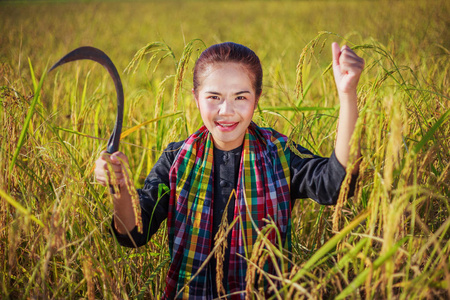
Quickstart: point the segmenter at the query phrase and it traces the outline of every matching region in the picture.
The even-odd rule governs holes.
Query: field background
[[[367,61],[358,90],[360,117],[353,145],[360,140],[363,158],[355,196],[332,207],[321,207],[308,199],[298,200],[293,211],[293,260],[295,266],[291,274],[280,274],[285,291],[277,297],[374,299],[385,298],[450,298],[450,218],[449,214],[450,150],[449,94],[450,78],[450,5],[448,1],[213,1],[115,2],[0,2],[0,294],[2,299],[97,298],[105,299],[158,298],[163,290],[168,261],[166,225],[145,248],[132,249],[121,248],[108,233],[113,205],[106,189],[95,183],[92,174],[94,162],[106,145],[115,117],[115,92],[110,78],[101,66],[85,61],[68,64],[47,75],[45,70],[70,50],[83,45],[96,46],[109,55],[121,73],[125,94],[124,130],[130,129],[120,148],[128,155],[135,185],[140,187],[155,161],[169,142],[183,139],[202,124],[191,95],[192,69],[196,58],[205,47],[218,42],[233,41],[249,46],[261,57],[265,77],[263,95],[254,119],[260,125],[273,127],[320,155],[329,156],[333,149],[339,105],[331,70],[326,70],[331,61],[331,41],[347,43]],[[138,50],[146,46],[149,52],[124,72]]]

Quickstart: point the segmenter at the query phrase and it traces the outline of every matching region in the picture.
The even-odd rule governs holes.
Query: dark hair
[[[257,98],[261,95],[262,89],[262,82],[263,74],[260,61],[257,55],[249,48],[239,44],[231,42],[227,42],[219,44],[213,45],[203,51],[195,65],[193,79],[193,86],[195,94],[198,96],[198,87],[200,86],[202,74],[206,71],[209,66],[219,63],[233,62],[241,64],[246,68],[252,81]]]

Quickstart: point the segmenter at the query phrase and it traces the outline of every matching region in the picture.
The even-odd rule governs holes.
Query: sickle
[[[92,60],[100,64],[108,71],[114,82],[117,96],[117,114],[115,126],[107,144],[107,152],[111,154],[118,151],[123,120],[124,98],[122,83],[116,68],[110,58],[102,51],[96,48],[85,46],[76,49],[66,55],[53,65],[49,71],[49,72],[61,65],[73,61],[87,59]]]

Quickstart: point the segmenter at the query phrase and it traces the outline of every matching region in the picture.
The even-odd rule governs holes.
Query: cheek
[[[247,116],[249,120],[250,119],[251,120],[254,114],[254,110],[252,109],[251,108],[248,112]]]
[[[252,103],[246,103],[242,105],[240,105],[235,109],[243,116],[252,116],[254,112],[256,107],[254,102],[250,102]]]
[[[246,122],[250,122],[253,116],[254,112],[253,108],[247,107],[245,109],[241,109],[240,112],[241,117],[242,119],[248,121]]]
[[[206,112],[211,110],[211,108],[209,104],[205,101],[200,101],[199,104],[199,108],[202,112]]]
[[[216,108],[214,105],[207,101],[201,101],[199,102],[198,103],[198,108],[202,117],[203,118],[208,117],[213,115],[216,109]]]

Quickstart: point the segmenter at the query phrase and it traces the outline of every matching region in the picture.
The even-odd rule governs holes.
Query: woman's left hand
[[[334,76],[337,88],[339,93],[348,94],[356,94],[356,90],[359,80],[361,74],[365,64],[364,59],[360,57],[349,47],[345,45],[340,48],[338,43],[334,42],[332,45],[333,67]]]

